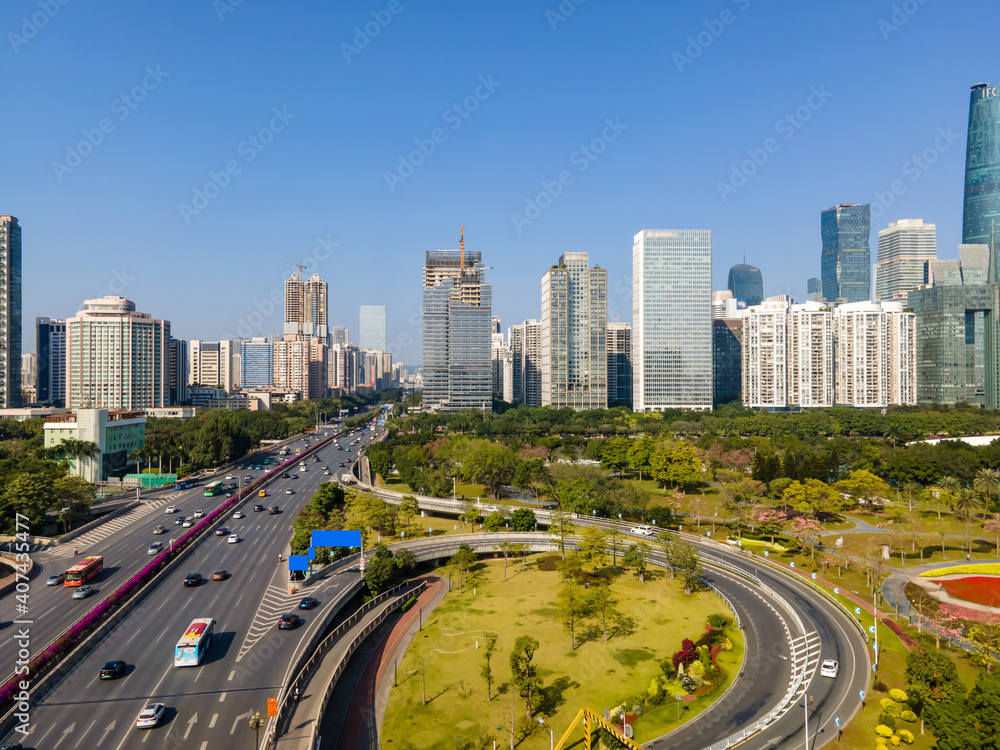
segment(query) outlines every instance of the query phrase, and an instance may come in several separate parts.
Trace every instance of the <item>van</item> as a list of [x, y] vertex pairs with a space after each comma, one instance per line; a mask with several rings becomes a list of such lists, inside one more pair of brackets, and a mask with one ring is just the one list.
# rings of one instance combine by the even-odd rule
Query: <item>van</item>
[[263, 489], [259, 490], [258, 495], [260, 497], [266, 497], [267, 493], [266, 489]]

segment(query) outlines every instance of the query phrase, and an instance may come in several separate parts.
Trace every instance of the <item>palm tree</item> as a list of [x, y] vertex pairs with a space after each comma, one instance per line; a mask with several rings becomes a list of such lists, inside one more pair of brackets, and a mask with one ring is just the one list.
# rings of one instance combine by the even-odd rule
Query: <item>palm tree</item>
[[953, 507], [956, 512], [964, 516], [966, 524], [966, 537], [967, 549], [971, 554], [971, 535], [970, 531], [972, 512], [977, 505], [979, 499], [977, 493], [972, 488], [961, 488], [956, 496]]
[[973, 481], [973, 486], [977, 491], [986, 493], [986, 500], [984, 507], [983, 519], [985, 522], [988, 512], [991, 499], [991, 494], [1000, 489], [1000, 471], [990, 468], [983, 468], [978, 471]]
[[911, 512], [913, 509], [913, 501], [919, 494], [921, 490], [921, 486], [914, 482], [907, 482], [903, 484], [902, 489], [903, 494], [908, 498], [908, 508]]
[[90, 441], [86, 441], [74, 439], [68, 439], [61, 444], [64, 454], [69, 458], [74, 458], [77, 462], [77, 476], [82, 476], [83, 463], [81, 459], [93, 459], [100, 453], [98, 445]]
[[[945, 476], [938, 482], [938, 486], [954, 498], [961, 488], [961, 484], [959, 480], [952, 476]], [[938, 506], [938, 520], [941, 520], [940, 503]]]

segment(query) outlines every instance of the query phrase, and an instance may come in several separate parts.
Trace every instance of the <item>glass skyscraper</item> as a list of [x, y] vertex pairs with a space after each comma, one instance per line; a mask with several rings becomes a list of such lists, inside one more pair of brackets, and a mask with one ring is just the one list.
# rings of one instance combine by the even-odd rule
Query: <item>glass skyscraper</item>
[[644, 230], [635, 236], [633, 247], [633, 399], [635, 412], [660, 411], [673, 408], [711, 409], [713, 384], [712, 350], [711, 230]]
[[982, 83], [972, 86], [970, 102], [966, 164], [963, 222], [963, 244], [990, 244], [991, 222], [1000, 225], [1000, 87]]
[[763, 287], [761, 271], [756, 267], [745, 264], [737, 264], [730, 269], [727, 288], [732, 292], [734, 299], [741, 299], [746, 301], [747, 306], [759, 305], [763, 300]]
[[265, 337], [255, 337], [250, 339], [243, 339], [240, 343], [240, 381], [242, 389], [269, 387], [273, 385], [273, 356], [274, 348], [271, 342]]
[[21, 406], [22, 292], [22, 264], [21, 231], [17, 218], [3, 214], [0, 218], [0, 408], [13, 408]]
[[386, 306], [376, 306], [362, 305], [360, 309], [359, 349], [364, 350], [386, 351]]
[[824, 298], [828, 303], [869, 301], [871, 292], [870, 231], [870, 204], [840, 204], [822, 212], [821, 219], [822, 252], [821, 269]]

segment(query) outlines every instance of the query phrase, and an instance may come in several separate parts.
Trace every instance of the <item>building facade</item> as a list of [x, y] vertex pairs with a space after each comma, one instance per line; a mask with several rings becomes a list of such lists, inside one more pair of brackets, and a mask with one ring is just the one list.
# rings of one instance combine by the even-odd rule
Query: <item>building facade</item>
[[828, 307], [821, 303], [808, 302], [790, 306], [787, 320], [788, 384], [787, 389], [789, 405], [797, 407], [828, 407], [833, 405], [835, 394], [834, 385], [835, 363], [834, 357], [835, 335], [832, 316]]
[[840, 204], [821, 212], [822, 257], [821, 262], [823, 293], [825, 301], [832, 303], [869, 301], [871, 293], [870, 233], [870, 204]]
[[302, 399], [324, 398], [326, 394], [327, 380], [327, 357], [326, 338], [299, 336], [291, 333], [272, 342], [273, 350], [274, 387], [280, 390], [301, 394]]
[[21, 407], [22, 301], [22, 249], [21, 228], [16, 217], [0, 214], [0, 409]]
[[814, 277], [807, 280], [807, 301], [824, 302], [822, 284], [820, 279]]
[[300, 277], [298, 273], [293, 273], [285, 283], [285, 319], [283, 333], [287, 335], [299, 335], [307, 337], [317, 337], [326, 339], [328, 332], [328, 293], [327, 282], [322, 280], [316, 272], [307, 280]]
[[188, 346], [189, 356], [189, 368], [188, 382], [193, 386], [197, 386], [221, 388], [227, 391], [233, 390], [234, 385], [239, 379], [233, 371], [234, 346], [232, 340], [225, 340], [213, 342], [191, 339]]
[[93, 443], [96, 447], [96, 455], [77, 458], [67, 455], [71, 475], [79, 476], [90, 482], [106, 481], [110, 477], [125, 470], [129, 462], [129, 456], [136, 450], [144, 446], [146, 419], [142, 412], [137, 410], [77, 409], [72, 413], [47, 417], [43, 427], [45, 448], [55, 448], [69, 439]]
[[607, 327], [607, 343], [608, 407], [625, 407], [631, 410], [633, 401], [632, 392], [633, 363], [632, 334], [631, 324], [626, 322], [608, 322]]
[[61, 407], [65, 405], [66, 391], [66, 321], [62, 319], [53, 319], [45, 317], [36, 317], [36, 348], [37, 360], [36, 401], [41, 404]]
[[66, 321], [67, 337], [67, 407], [74, 409], [95, 409], [132, 410], [169, 405], [169, 357], [170, 321], [153, 319], [149, 314], [136, 311], [135, 303], [122, 297], [106, 296], [84, 301], [84, 309]]
[[733, 401], [740, 400], [742, 391], [742, 329], [743, 323], [741, 318], [721, 318], [712, 320], [713, 340], [713, 408]]
[[171, 337], [168, 346], [168, 380], [169, 406], [183, 405], [189, 403], [188, 389], [189, 385], [188, 378], [189, 373], [188, 362], [188, 341], [177, 339]]
[[884, 301], [880, 303], [855, 303], [838, 306], [833, 312], [836, 343], [836, 364], [835, 397], [837, 405], [879, 408], [894, 404], [916, 404], [916, 315], [904, 311], [903, 301]]
[[730, 268], [727, 287], [735, 300], [744, 300], [747, 306], [759, 305], [763, 300], [763, 285], [761, 271], [756, 267], [743, 263]]
[[521, 403], [533, 407], [541, 405], [542, 360], [541, 353], [541, 323], [534, 318], [509, 328], [508, 336], [512, 354], [513, 388], [514, 403]]
[[762, 304], [748, 309], [742, 321], [741, 350], [742, 363], [741, 382], [741, 395], [744, 405], [753, 408], [783, 409], [788, 406], [787, 341], [787, 327], [788, 303], [766, 300]]
[[542, 362], [541, 405], [579, 410], [607, 408], [607, 357], [606, 346], [607, 304], [607, 271], [599, 267], [588, 268], [589, 257], [587, 253], [574, 252], [561, 255], [558, 265], [550, 267], [541, 280], [542, 333], [541, 348]]
[[387, 351], [386, 318], [386, 308], [382, 306], [373, 306], [365, 305], [360, 307], [359, 348], [363, 350]]
[[248, 339], [240, 340], [240, 387], [246, 389], [271, 387], [274, 383], [274, 347], [266, 337], [255, 337]]
[[963, 209], [963, 244], [990, 244], [992, 225], [1000, 225], [1000, 88], [982, 82], [971, 88], [965, 175], [965, 185]]
[[633, 247], [633, 407], [637, 412], [658, 411], [671, 408], [712, 409], [712, 354], [711, 291], [712, 243], [710, 230], [644, 230], [635, 235]]
[[926, 270], [929, 263], [937, 259], [936, 236], [936, 225], [926, 223], [921, 219], [905, 219], [890, 223], [889, 227], [879, 231], [876, 283], [876, 298], [880, 300], [905, 300], [909, 292], [926, 283]]

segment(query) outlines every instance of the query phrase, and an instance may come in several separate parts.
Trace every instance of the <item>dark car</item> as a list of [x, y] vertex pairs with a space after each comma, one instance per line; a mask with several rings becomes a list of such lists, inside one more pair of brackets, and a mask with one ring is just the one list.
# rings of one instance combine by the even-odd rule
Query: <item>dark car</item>
[[23, 747], [21, 743], [14, 743], [16, 744], [11, 744], [0, 746], [0, 750], [23, 750]]
[[194, 587], [199, 585], [203, 579], [202, 575], [199, 573], [191, 573], [186, 576], [183, 586], [188, 587]]
[[227, 527], [219, 527], [214, 532], [215, 536], [225, 536], [229, 533]]
[[319, 604], [318, 600], [312, 597], [304, 597], [297, 606], [301, 610], [308, 610], [313, 608]]
[[280, 512], [278, 506], [274, 505], [269, 507], [267, 511], [269, 515], [275, 515], [279, 513]]
[[256, 504], [252, 507], [254, 512], [259, 512], [264, 511], [264, 506], [261, 504]]
[[278, 629], [287, 630], [295, 629], [301, 621], [299, 616], [294, 613], [289, 613], [281, 616], [278, 625]]
[[286, 472], [282, 474], [282, 478], [290, 478], [290, 474], [287, 472]]
[[117, 679], [125, 675], [126, 663], [121, 660], [115, 660], [104, 663], [100, 671], [99, 678], [103, 680]]

